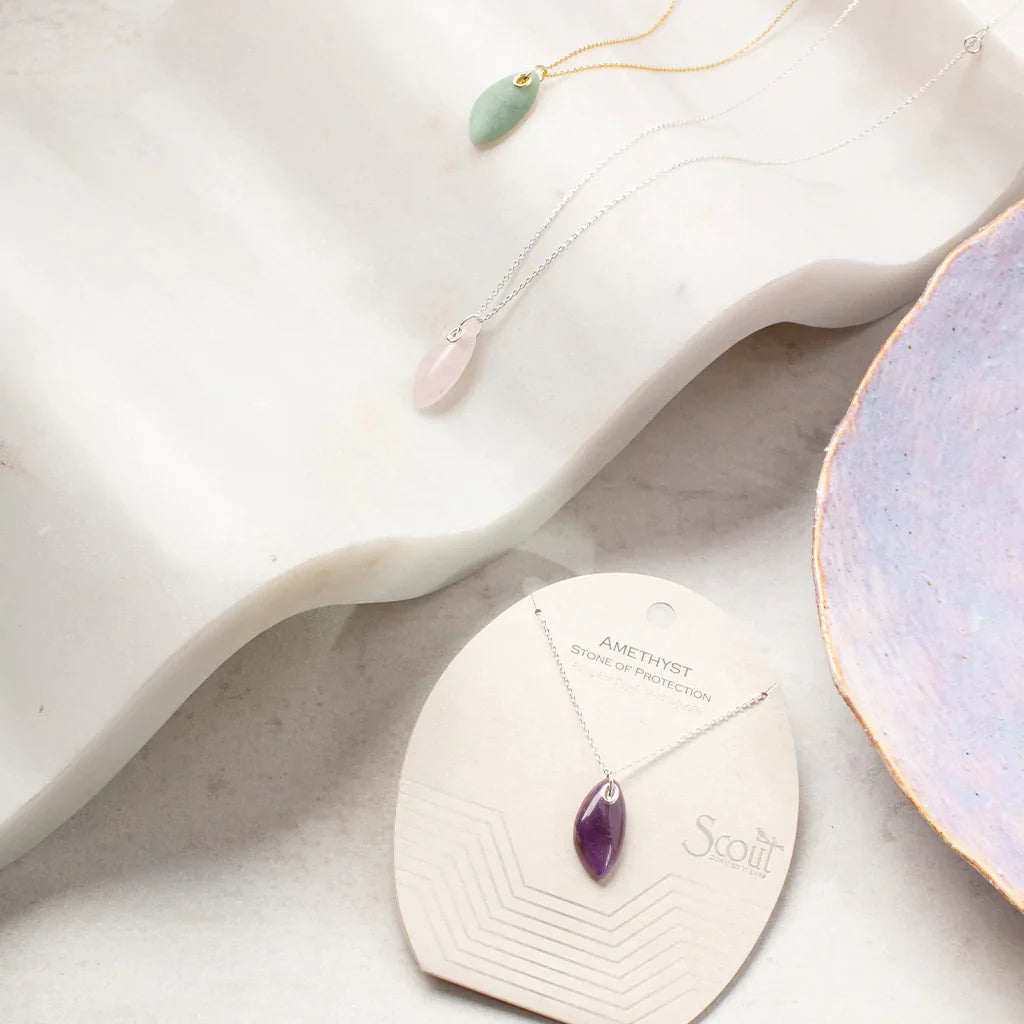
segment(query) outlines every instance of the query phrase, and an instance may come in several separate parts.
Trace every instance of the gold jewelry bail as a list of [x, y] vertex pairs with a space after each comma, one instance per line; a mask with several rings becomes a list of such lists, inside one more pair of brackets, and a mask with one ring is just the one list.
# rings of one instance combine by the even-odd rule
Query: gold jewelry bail
[[538, 74], [538, 79], [542, 82], [546, 76], [548, 70], [543, 66], [537, 66], [530, 71], [522, 72], [513, 78], [513, 85], [517, 88], [526, 88], [532, 83], [534, 74]]

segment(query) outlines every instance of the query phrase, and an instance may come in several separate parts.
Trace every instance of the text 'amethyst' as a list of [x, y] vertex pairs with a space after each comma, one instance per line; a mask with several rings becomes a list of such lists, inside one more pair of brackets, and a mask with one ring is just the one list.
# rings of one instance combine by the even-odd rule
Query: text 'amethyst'
[[625, 826], [625, 803], [621, 788], [616, 784], [603, 779], [590, 791], [581, 804], [575, 820], [574, 833], [574, 844], [581, 862], [595, 881], [602, 881], [607, 877], [617, 862], [622, 848]]

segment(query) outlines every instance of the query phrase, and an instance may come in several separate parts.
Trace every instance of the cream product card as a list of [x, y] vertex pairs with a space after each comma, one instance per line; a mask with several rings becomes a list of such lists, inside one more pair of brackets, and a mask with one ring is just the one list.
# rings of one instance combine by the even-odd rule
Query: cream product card
[[612, 770], [646, 757], [770, 688], [778, 681], [734, 624], [710, 603], [675, 583], [635, 574], [599, 574], [560, 581], [513, 605], [479, 632], [451, 662], [428, 699], [410, 741], [402, 773], [395, 829], [395, 867], [398, 902], [409, 942], [422, 969], [439, 977], [567, 1024], [684, 1024], [700, 1014], [725, 988], [749, 955], [773, 911], [790, 864], [797, 823], [798, 783], [792, 736], [780, 688], [772, 689], [764, 700], [617, 777], [626, 811], [620, 858], [603, 882], [594, 881], [577, 852], [574, 834], [579, 806], [604, 777], [557, 667], [534, 604], [542, 612], [600, 756]]

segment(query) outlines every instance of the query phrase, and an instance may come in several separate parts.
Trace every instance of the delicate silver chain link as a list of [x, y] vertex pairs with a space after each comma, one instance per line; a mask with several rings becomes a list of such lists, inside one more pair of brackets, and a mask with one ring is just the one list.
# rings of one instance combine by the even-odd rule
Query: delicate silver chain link
[[742, 703], [656, 749], [623, 764], [613, 773], [614, 777], [620, 778], [631, 770], [651, 761], [656, 760], [678, 747], [766, 700], [770, 693], [778, 686], [776, 682]]
[[603, 759], [581, 708], [562, 662], [559, 652], [547, 623], [536, 603], [535, 599], [531, 596], [534, 606], [536, 616], [542, 628], [568, 696], [581, 726], [600, 768], [603, 775], [611, 781], [614, 774], [608, 767]]
[[629, 771], [651, 761], [656, 760], [678, 747], [764, 701], [779, 684], [773, 684], [742, 703], [659, 747], [627, 762], [616, 769], [611, 769], [603, 759], [564, 666], [556, 643], [546, 620], [534, 597], [531, 595], [536, 617], [543, 631], [562, 682], [580, 725], [602, 773], [611, 784], [622, 777]]
[[998, 21], [1012, 13], [1021, 4], [1020, 0], [976, 32], [966, 37], [960, 51], [925, 83], [880, 118], [854, 134], [821, 150], [787, 159], [763, 159], [723, 153], [706, 154], [679, 160], [642, 179], [601, 207], [511, 290], [507, 291], [509, 284], [517, 277], [522, 265], [552, 224], [583, 188], [614, 160], [643, 140], [662, 131], [707, 122], [731, 112], [758, 98], [788, 76], [815, 52], [858, 6], [861, 0], [852, 0], [838, 17], [810, 47], [759, 90], [724, 108], [696, 117], [665, 122], [645, 129], [603, 159], [572, 187], [522, 249], [491, 293], [472, 316], [484, 324], [517, 297], [565, 251], [606, 214], [643, 189], [682, 168], [706, 162], [721, 161], [768, 167], [784, 167], [825, 157], [854, 143], [883, 126], [920, 98], [966, 56], [979, 53], [986, 34]]

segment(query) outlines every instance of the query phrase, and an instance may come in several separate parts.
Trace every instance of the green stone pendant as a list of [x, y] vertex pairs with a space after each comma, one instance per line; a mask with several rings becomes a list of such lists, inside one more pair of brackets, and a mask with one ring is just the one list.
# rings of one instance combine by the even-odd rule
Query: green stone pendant
[[482, 146], [497, 141], [519, 124], [531, 109], [536, 99], [542, 76], [538, 71], [509, 76], [494, 83], [481, 94], [473, 105], [470, 116], [470, 137], [473, 145]]

